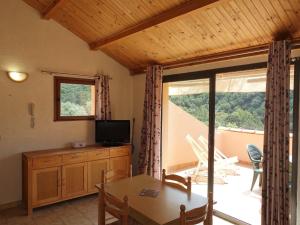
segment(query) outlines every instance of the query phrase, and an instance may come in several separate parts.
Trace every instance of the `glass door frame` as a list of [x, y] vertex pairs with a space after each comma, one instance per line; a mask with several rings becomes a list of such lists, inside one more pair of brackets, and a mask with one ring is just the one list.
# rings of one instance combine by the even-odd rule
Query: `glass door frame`
[[[209, 79], [209, 122], [208, 145], [209, 154], [208, 157], [208, 184], [207, 195], [211, 192], [213, 197], [214, 190], [214, 156], [215, 134], [215, 105], [216, 83], [216, 75], [220, 73], [236, 72], [250, 70], [267, 68], [267, 62], [259, 62], [261, 63], [248, 64], [244, 65], [227, 67], [208, 70], [176, 74], [163, 76], [163, 83], [194, 80]], [[292, 183], [290, 203], [291, 221], [291, 225], [296, 225], [297, 217], [297, 193], [298, 171], [298, 140], [299, 118], [299, 103], [300, 62], [300, 58], [293, 58], [291, 64], [291, 65], [295, 65], [294, 74], [294, 89], [293, 122], [293, 132], [292, 155], [293, 159], [292, 166]], [[213, 205], [208, 211], [214, 215], [230, 222], [241, 225], [246, 225], [249, 224], [234, 217], [213, 209]], [[207, 216], [212, 219], [212, 214]], [[163, 119], [163, 112], [162, 117]]]
[[[215, 78], [215, 74], [211, 73], [204, 73], [201, 72], [197, 73], [189, 73], [181, 75], [172, 75], [163, 77], [163, 83], [174, 82], [197, 80], [208, 79], [209, 81], [209, 115], [208, 138], [208, 180], [207, 197], [211, 192], [213, 196], [213, 185], [214, 177], [210, 175], [213, 174], [214, 168], [214, 151], [211, 149], [214, 149], [214, 135], [215, 129], [214, 131], [215, 121], [215, 86], [216, 82]], [[208, 213], [213, 212], [213, 207], [209, 205]], [[212, 218], [212, 215], [208, 215], [208, 218]], [[162, 113], [162, 117], [163, 119], [163, 115]], [[161, 137], [163, 136], [162, 134]], [[162, 144], [162, 139], [161, 142]]]
[[297, 204], [298, 196], [297, 192], [298, 176], [298, 159], [299, 137], [299, 108], [300, 100], [299, 96], [300, 80], [300, 58], [295, 58], [293, 59], [294, 69], [294, 89], [293, 110], [293, 133], [292, 154], [292, 159], [293, 157], [292, 166], [292, 183], [290, 201], [291, 223], [291, 225], [296, 225], [297, 223]]

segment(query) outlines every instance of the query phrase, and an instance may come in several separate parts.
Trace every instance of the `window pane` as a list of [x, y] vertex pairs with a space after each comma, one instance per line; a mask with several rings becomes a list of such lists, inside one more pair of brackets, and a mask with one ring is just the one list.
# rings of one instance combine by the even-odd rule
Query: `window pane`
[[[228, 217], [232, 217], [248, 224], [253, 224], [257, 225], [261, 224], [261, 194], [262, 158], [264, 134], [265, 98], [267, 69], [259, 69], [255, 70], [250, 70], [217, 74], [216, 81], [216, 97], [215, 126], [216, 130], [215, 135], [215, 153], [220, 152], [223, 154], [221, 160], [215, 159], [215, 168], [218, 168], [217, 174], [223, 175], [223, 183], [214, 182], [214, 200], [218, 202], [214, 205], [214, 209], [224, 214]], [[252, 152], [256, 154], [258, 163], [249, 157]], [[230, 162], [225, 164], [226, 160]], [[256, 147], [248, 147], [249, 145]]]
[[[262, 198], [261, 194], [262, 186], [262, 180], [261, 179], [263, 171], [262, 161], [263, 157], [264, 133], [265, 104], [267, 69], [261, 69], [257, 70], [250, 70], [217, 74], [216, 79], [215, 130], [215, 175], [223, 176], [224, 182], [218, 182], [215, 178], [214, 187], [214, 199], [216, 203], [213, 208], [227, 217], [237, 219], [250, 224], [261, 225], [261, 206]], [[292, 167], [292, 159], [293, 105], [294, 67], [291, 65], [290, 78], [290, 163], [290, 170]], [[222, 152], [222, 159], [221, 160], [216, 157]]]
[[184, 177], [191, 176], [192, 180], [192, 190], [193, 192], [203, 196], [207, 196], [208, 180], [208, 158], [209, 154], [208, 145], [209, 121], [209, 79], [198, 79], [196, 80], [178, 81], [163, 84], [163, 112], [162, 127], [162, 167], [167, 170], [167, 173], [174, 173]]
[[61, 116], [90, 116], [95, 114], [94, 104], [95, 106], [94, 97], [94, 85], [77, 84], [61, 83], [60, 88], [60, 94], [61, 92], [60, 101], [61, 103], [60, 108]]

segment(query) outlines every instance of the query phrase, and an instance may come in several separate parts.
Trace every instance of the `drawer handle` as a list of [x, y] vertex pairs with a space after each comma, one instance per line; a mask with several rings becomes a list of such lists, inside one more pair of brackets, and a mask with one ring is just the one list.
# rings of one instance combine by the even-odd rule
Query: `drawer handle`
[[103, 155], [103, 153], [96, 153], [96, 156]]
[[80, 158], [80, 156], [72, 156], [71, 158], [73, 159], [78, 158]]

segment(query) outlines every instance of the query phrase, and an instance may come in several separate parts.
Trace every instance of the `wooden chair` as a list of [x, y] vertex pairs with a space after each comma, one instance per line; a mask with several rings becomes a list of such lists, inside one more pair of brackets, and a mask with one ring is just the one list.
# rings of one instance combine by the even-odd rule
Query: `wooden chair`
[[105, 225], [106, 220], [105, 216], [106, 212], [107, 212], [117, 219], [119, 220], [117, 221], [109, 224], [115, 224], [128, 225], [128, 215], [129, 211], [128, 202], [128, 197], [124, 195], [123, 201], [121, 201], [108, 193], [104, 191], [105, 177], [105, 172], [103, 169], [101, 172], [101, 187], [99, 191], [99, 202], [98, 221], [98, 225]]
[[186, 209], [185, 205], [180, 205], [180, 225], [191, 225], [198, 224], [204, 222], [204, 225], [211, 225], [212, 223], [212, 215], [213, 203], [212, 194], [211, 191], [208, 195], [208, 204], [205, 205], [201, 207], [193, 209], [187, 212], [186, 213]]
[[180, 189], [189, 193], [191, 192], [191, 177], [185, 178], [175, 174], [166, 175], [166, 171], [167, 170], [163, 169], [162, 178], [162, 183], [170, 185], [176, 188]]

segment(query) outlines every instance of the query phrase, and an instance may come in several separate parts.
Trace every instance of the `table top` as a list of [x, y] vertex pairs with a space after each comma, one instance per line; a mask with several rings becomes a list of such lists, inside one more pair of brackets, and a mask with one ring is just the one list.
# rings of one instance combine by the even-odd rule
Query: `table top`
[[[157, 224], [161, 225], [166, 224], [174, 224], [178, 223], [180, 214], [180, 205], [184, 203], [187, 211], [207, 204], [207, 198], [193, 193], [189, 194], [185, 192], [165, 184], [158, 180], [146, 175], [140, 175], [105, 184], [105, 191], [121, 200], [126, 194], [128, 197], [128, 201], [130, 209], [129, 215], [145, 224]], [[159, 191], [158, 197], [153, 198], [151, 197], [139, 196], [139, 193], [145, 188]], [[98, 189], [101, 186], [97, 185]]]

